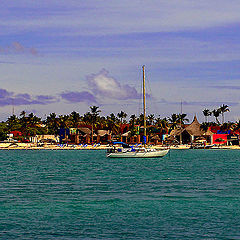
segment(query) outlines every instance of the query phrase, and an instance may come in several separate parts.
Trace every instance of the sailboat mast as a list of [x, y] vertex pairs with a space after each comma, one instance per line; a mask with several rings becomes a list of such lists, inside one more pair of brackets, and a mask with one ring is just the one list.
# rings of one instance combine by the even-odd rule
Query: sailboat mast
[[145, 65], [142, 66], [143, 74], [143, 106], [144, 122], [144, 135], [146, 138], [146, 101], [145, 86]]

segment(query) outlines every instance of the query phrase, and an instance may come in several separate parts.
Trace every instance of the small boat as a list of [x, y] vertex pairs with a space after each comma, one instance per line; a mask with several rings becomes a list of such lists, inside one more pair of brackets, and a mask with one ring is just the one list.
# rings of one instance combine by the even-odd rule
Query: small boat
[[[122, 142], [119, 142], [115, 143], [114, 141], [113, 145], [114, 143], [113, 147], [107, 150], [107, 157], [116, 158], [151, 158], [162, 157], [166, 155], [169, 151], [169, 149], [157, 150], [157, 149], [141, 147], [137, 147], [131, 146], [127, 144]], [[117, 146], [114, 144], [119, 144], [122, 146]]]
[[[125, 143], [121, 142], [115, 142], [111, 148], [107, 150], [107, 157], [114, 158], [151, 158], [162, 157], [166, 155], [169, 151], [169, 149], [155, 149], [146, 147], [146, 106], [145, 85], [145, 66], [142, 67], [143, 71], [143, 101], [144, 129], [143, 142], [144, 146], [142, 147], [132, 147]], [[121, 147], [116, 147], [116, 143], [121, 145]]]

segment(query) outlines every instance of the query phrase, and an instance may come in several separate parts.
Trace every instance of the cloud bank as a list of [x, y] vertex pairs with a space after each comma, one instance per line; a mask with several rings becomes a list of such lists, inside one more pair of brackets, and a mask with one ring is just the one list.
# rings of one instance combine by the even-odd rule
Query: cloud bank
[[31, 95], [26, 93], [22, 94], [17, 94], [13, 92], [8, 91], [5, 89], [0, 89], [0, 106], [4, 106], [13, 105], [17, 106], [24, 105], [35, 105], [33, 104], [40, 105], [45, 105], [56, 102], [57, 101], [56, 97], [52, 96], [44, 95], [31, 96]]
[[88, 90], [84, 91], [64, 91], [57, 95], [59, 96], [41, 95], [33, 96], [27, 93], [19, 93], [11, 92], [5, 89], [0, 89], [0, 106], [15, 105], [34, 105], [32, 104], [41, 105], [45, 105], [50, 104], [56, 102], [59, 98], [69, 103], [85, 103], [89, 104], [102, 102], [103, 99], [127, 100], [132, 99], [137, 99], [141, 98], [141, 94], [137, 92], [135, 88], [130, 86], [127, 84], [122, 84], [115, 79], [109, 75], [109, 73], [106, 69], [102, 69], [100, 72], [86, 76], [86, 80], [88, 85]]
[[92, 103], [96, 103], [97, 101], [94, 95], [87, 91], [80, 91], [82, 92], [74, 91], [66, 91], [68, 92], [63, 92], [60, 94], [61, 98], [65, 100], [70, 103], [76, 103], [83, 102]]

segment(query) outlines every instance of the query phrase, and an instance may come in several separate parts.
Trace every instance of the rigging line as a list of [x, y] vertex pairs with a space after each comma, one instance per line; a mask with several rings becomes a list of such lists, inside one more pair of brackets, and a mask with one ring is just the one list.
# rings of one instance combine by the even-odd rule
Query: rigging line
[[[140, 95], [142, 96], [143, 94], [143, 88], [142, 75], [139, 74], [143, 72], [139, 71], [138, 72], [138, 83], [140, 79], [140, 81], [141, 85], [140, 83]], [[140, 97], [138, 99], [138, 110], [137, 115], [140, 116], [140, 115], [143, 111], [142, 102], [142, 97]]]
[[[150, 96], [148, 100], [148, 103], [150, 103], [151, 105], [151, 106], [156, 114], [158, 114], [157, 106], [155, 101], [153, 101], [153, 94], [151, 88], [150, 82], [147, 76], [146, 77], [147, 85], [146, 85], [148, 92], [149, 90]], [[148, 109], [149, 104], [148, 104], [147, 107]]]

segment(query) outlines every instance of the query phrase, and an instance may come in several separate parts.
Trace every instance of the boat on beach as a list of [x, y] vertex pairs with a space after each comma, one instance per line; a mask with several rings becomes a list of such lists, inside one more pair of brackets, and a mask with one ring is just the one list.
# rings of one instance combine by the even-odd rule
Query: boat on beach
[[[169, 151], [169, 147], [168, 149], [156, 149], [150, 148], [146, 146], [146, 104], [145, 83], [145, 66], [142, 67], [143, 75], [143, 105], [144, 125], [143, 146], [141, 147], [134, 147], [122, 142], [114, 142], [112, 147], [111, 148], [107, 150], [107, 157], [114, 158], [157, 158], [165, 156]], [[116, 143], [121, 145], [121, 147], [116, 147]]]

